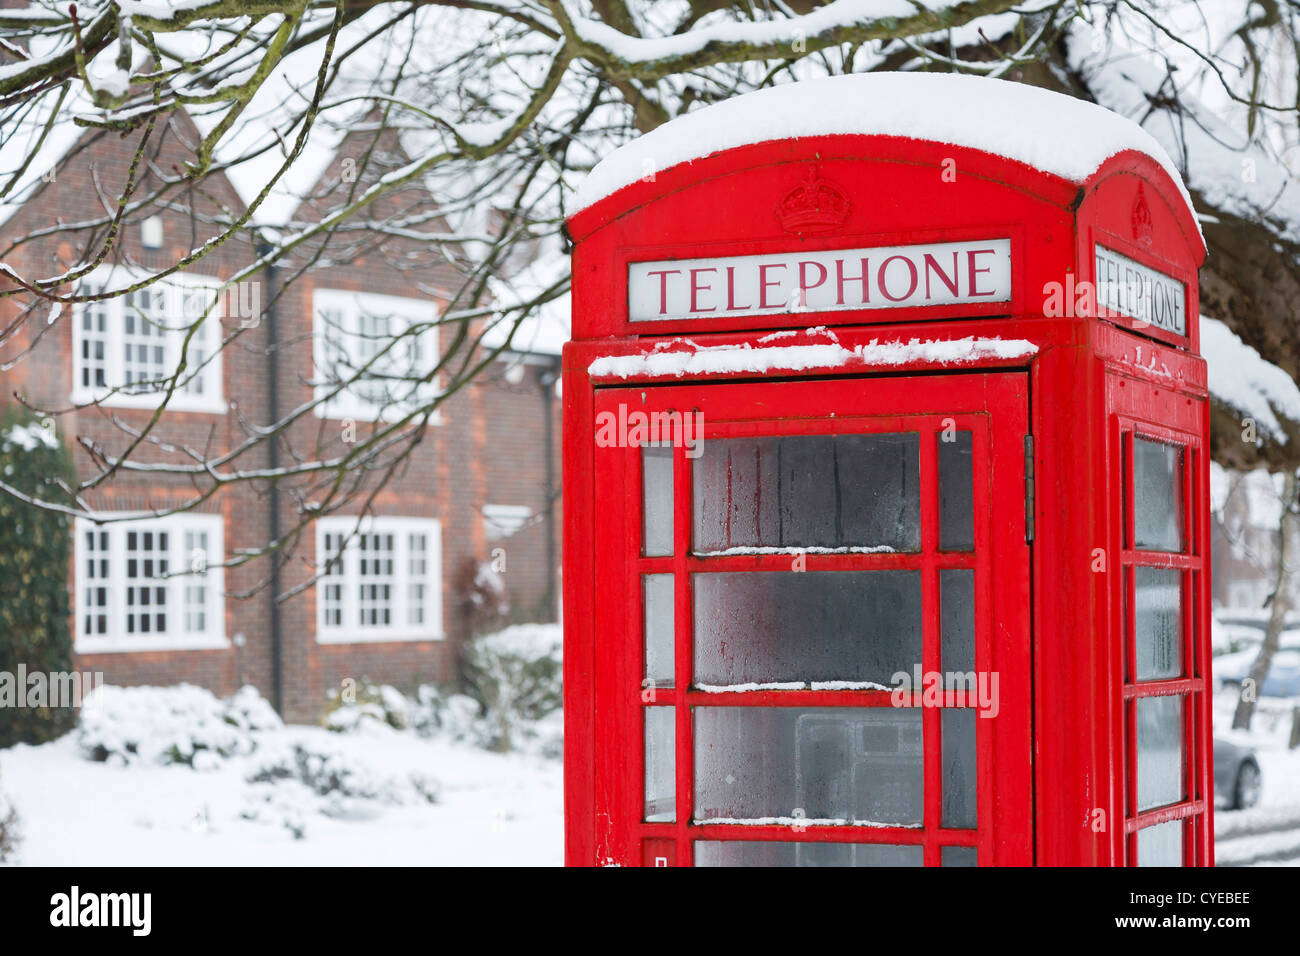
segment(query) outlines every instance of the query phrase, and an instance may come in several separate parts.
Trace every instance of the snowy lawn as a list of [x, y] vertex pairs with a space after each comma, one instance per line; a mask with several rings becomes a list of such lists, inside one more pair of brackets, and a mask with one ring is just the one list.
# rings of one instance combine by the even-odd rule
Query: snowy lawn
[[[491, 753], [468, 744], [424, 738], [378, 726], [345, 736], [313, 727], [291, 726], [260, 733], [257, 752], [217, 762], [213, 769], [198, 772], [184, 765], [136, 764], [126, 767], [86, 760], [72, 734], [40, 747], [19, 746], [0, 752], [0, 784], [19, 812], [21, 841], [17, 862], [26, 865], [559, 865], [562, 861], [562, 763], [557, 759]], [[437, 803], [393, 806], [377, 800], [354, 800], [332, 806], [286, 781], [276, 784], [247, 783], [269, 752], [297, 744], [342, 755], [381, 775], [399, 777], [415, 772], [439, 784]], [[264, 822], [243, 817], [252, 810], [267, 807], [267, 796], [273, 805]], [[303, 827], [297, 839], [284, 819]]]

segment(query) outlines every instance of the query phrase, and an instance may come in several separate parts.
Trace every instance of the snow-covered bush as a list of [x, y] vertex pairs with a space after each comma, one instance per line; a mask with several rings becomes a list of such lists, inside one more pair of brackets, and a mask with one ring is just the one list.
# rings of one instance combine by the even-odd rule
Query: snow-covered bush
[[255, 733], [283, 726], [277, 714], [253, 687], [245, 687], [224, 701], [200, 687], [184, 684], [171, 687], [99, 687], [86, 699], [77, 736], [78, 745], [88, 759], [125, 765], [138, 761], [163, 764], [178, 763], [202, 770], [214, 767], [219, 759], [253, 752], [256, 748]]
[[558, 759], [563, 756], [563, 741], [564, 737], [563, 712], [558, 709], [537, 720], [525, 723], [515, 742], [516, 749], [523, 749], [543, 757]]
[[464, 694], [450, 693], [433, 684], [419, 685], [413, 698], [405, 696], [390, 685], [375, 685], [364, 679], [348, 693], [332, 692], [322, 724], [328, 729], [338, 733], [384, 733], [396, 730], [410, 730], [422, 737], [436, 737], [488, 747], [493, 737], [479, 700]]
[[412, 728], [420, 735], [426, 737], [438, 736], [452, 741], [469, 743], [478, 746], [488, 746], [493, 736], [479, 701], [465, 694], [445, 692], [434, 684], [419, 686], [411, 708]]
[[322, 724], [330, 730], [342, 733], [382, 733], [410, 730], [423, 737], [436, 737], [501, 751], [524, 750], [553, 758], [562, 755], [562, 639], [560, 626], [552, 624], [525, 624], [472, 640], [466, 649], [464, 673], [469, 694], [451, 693], [433, 684], [419, 685], [412, 699], [388, 685], [377, 685], [364, 678], [354, 685], [332, 692]]
[[252, 685], [245, 685], [233, 695], [223, 701], [223, 713], [226, 720], [233, 725], [248, 732], [253, 732], [277, 729], [283, 727], [283, 722], [270, 703]]
[[298, 740], [267, 754], [259, 760], [259, 767], [247, 778], [250, 783], [295, 780], [319, 796], [335, 795], [376, 801], [395, 806], [437, 802], [439, 787], [437, 782], [417, 772], [394, 776], [381, 774], [352, 754], [311, 741]]
[[[417, 771], [383, 772], [340, 742], [311, 731], [300, 739], [283, 740], [259, 752], [254, 770], [245, 777], [249, 786], [240, 815], [244, 820], [287, 829], [296, 840], [305, 837], [311, 817], [321, 815], [341, 820], [372, 820], [384, 806], [418, 806], [439, 802], [441, 782]], [[386, 734], [396, 731], [378, 717], [368, 717], [353, 727], [332, 727], [340, 732], [366, 728]]]
[[18, 819], [16, 810], [1, 790], [0, 793], [0, 863], [6, 862], [12, 859], [16, 852], [18, 841]]
[[502, 752], [528, 745], [539, 746], [543, 752], [553, 753], [559, 745], [556, 722], [546, 720], [559, 712], [562, 705], [562, 638], [560, 626], [553, 624], [527, 624], [514, 626], [494, 634], [476, 638], [467, 647], [465, 660], [466, 676], [471, 692], [481, 705], [488, 724], [491, 745]]
[[277, 785], [267, 782], [253, 783], [245, 797], [240, 817], [251, 822], [280, 827], [289, 831], [296, 840], [306, 837], [308, 817], [315, 812], [319, 799], [304, 785], [291, 781], [283, 781]]
[[338, 732], [352, 732], [378, 726], [384, 726], [397, 730], [405, 730], [412, 725], [411, 703], [402, 693], [389, 685], [377, 685], [363, 677], [358, 683], [331, 692], [322, 723], [328, 729]]

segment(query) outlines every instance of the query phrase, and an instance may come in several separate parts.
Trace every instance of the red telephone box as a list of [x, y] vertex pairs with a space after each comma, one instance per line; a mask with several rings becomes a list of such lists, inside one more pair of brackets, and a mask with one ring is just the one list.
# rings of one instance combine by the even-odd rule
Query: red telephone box
[[[736, 99], [669, 124], [608, 159], [567, 224], [573, 247], [573, 336], [564, 353], [566, 852], [570, 865], [1212, 865], [1206, 369], [1198, 353], [1197, 270], [1206, 253], [1191, 206], [1165, 155], [1135, 126], [1086, 103], [1013, 84], [960, 77], [863, 76], [792, 85]], [[1057, 140], [1039, 151], [1022, 130], [1007, 143], [962, 129], [918, 139], [906, 109], [912, 91], [921, 102], [940, 95], [956, 117], [996, 96], [1024, 126]], [[791, 132], [736, 133], [738, 116], [796, 116]], [[827, 120], [826, 102], [856, 103], [859, 115]]]

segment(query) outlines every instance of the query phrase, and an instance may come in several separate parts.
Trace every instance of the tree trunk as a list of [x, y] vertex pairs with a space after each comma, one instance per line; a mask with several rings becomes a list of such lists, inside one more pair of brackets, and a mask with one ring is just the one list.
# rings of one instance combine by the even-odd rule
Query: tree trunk
[[1265, 635], [1247, 681], [1243, 685], [1233, 720], [1233, 729], [1249, 729], [1256, 701], [1267, 678], [1273, 658], [1277, 650], [1287, 614], [1290, 609], [1288, 561], [1289, 545], [1297, 527], [1296, 502], [1296, 478], [1294, 472], [1289, 471], [1284, 476], [1283, 511], [1277, 534], [1277, 561], [1270, 617]]

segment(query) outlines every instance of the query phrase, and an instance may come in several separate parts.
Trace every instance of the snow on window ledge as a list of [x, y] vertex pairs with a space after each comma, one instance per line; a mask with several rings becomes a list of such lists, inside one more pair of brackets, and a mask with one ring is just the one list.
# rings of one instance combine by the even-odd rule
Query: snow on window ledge
[[227, 637], [214, 637], [206, 635], [179, 636], [162, 638], [123, 634], [116, 636], [112, 635], [78, 638], [74, 643], [73, 651], [79, 655], [93, 655], [123, 653], [164, 652], [174, 652], [230, 649], [232, 645]]
[[[406, 424], [413, 426], [419, 424], [423, 413], [419, 407], [408, 405], [393, 405], [381, 406], [350, 395], [344, 390], [314, 406], [314, 415], [320, 419], [343, 422], [350, 421], [368, 424], [378, 422], [389, 424], [400, 421], [415, 412], [415, 418]], [[426, 425], [432, 427], [443, 424], [443, 415], [440, 408], [435, 408], [429, 415]], [[333, 386], [315, 385], [319, 397], [324, 397]]]
[[808, 827], [839, 827], [921, 829], [924, 825], [920, 823], [887, 823], [870, 821], [852, 820], [845, 818], [816, 818], [789, 816], [768, 816], [770, 817], [696, 819], [691, 822], [692, 826], [704, 827], [709, 826], [757, 826]]
[[444, 632], [438, 631], [398, 629], [388, 631], [370, 628], [356, 629], [318, 629], [316, 637], [317, 644], [355, 644], [433, 642], [445, 641], [446, 636]]
[[696, 683], [693, 687], [697, 691], [709, 694], [748, 693], [771, 691], [809, 690], [816, 691], [892, 691], [896, 688], [869, 681], [856, 681], [830, 680], [826, 681], [750, 682], [721, 685]]
[[772, 347], [755, 347], [749, 344], [701, 347], [687, 338], [657, 345], [653, 351], [634, 355], [598, 357], [589, 364], [588, 371], [594, 377], [614, 377], [623, 378], [701, 375], [746, 372], [795, 371], [856, 365], [887, 367], [927, 363], [951, 365], [993, 358], [1010, 359], [1030, 356], [1038, 351], [1038, 346], [1028, 340], [972, 337], [958, 339], [881, 343], [876, 340], [849, 349], [838, 342]]
[[[93, 391], [77, 388], [71, 392], [70, 399], [73, 404], [80, 406], [96, 404], [107, 407], [153, 410], [161, 405], [164, 396], [163, 392], [125, 393], [112, 393], [106, 390]], [[166, 411], [190, 412], [219, 415], [227, 413], [229, 409], [228, 403], [223, 399], [206, 398], [185, 394], [178, 389], [166, 403]]]

